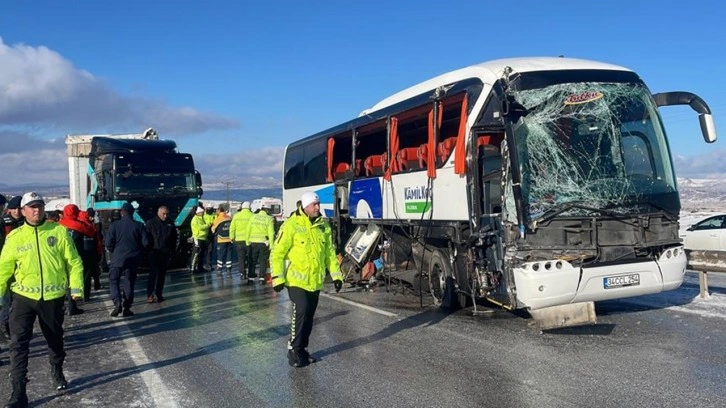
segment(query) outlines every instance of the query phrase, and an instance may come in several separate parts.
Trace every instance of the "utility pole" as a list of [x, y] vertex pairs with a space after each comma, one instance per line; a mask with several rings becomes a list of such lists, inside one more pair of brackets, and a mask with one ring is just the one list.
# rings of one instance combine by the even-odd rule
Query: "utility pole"
[[228, 175], [223, 177], [221, 182], [225, 185], [226, 189], [227, 212], [231, 212], [230, 199], [230, 185], [231, 185], [235, 184], [236, 180], [233, 176]]

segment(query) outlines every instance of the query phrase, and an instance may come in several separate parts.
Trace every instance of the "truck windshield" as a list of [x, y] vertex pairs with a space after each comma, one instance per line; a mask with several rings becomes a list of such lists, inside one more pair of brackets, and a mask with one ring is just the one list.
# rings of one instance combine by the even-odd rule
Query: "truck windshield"
[[641, 83], [613, 83], [579, 82], [575, 83], [560, 83], [542, 88], [514, 91], [513, 96], [526, 110], [513, 127], [522, 173], [522, 191], [528, 219], [533, 221], [553, 213], [565, 215], [582, 215], [596, 209], [608, 209], [607, 214], [631, 214], [660, 209], [676, 214], [680, 208], [667, 140], [655, 105], [647, 88]]
[[114, 187], [114, 191], [117, 196], [142, 195], [168, 195], [191, 196], [196, 194], [196, 188], [194, 180], [194, 175], [190, 173], [151, 173], [127, 171], [120, 173], [116, 173]]

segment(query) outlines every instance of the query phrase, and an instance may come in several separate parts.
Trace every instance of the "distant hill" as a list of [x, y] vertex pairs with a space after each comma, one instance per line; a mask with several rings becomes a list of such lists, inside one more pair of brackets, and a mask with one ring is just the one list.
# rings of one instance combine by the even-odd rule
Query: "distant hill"
[[[251, 201], [255, 199], [263, 197], [282, 198], [282, 188], [262, 188], [260, 189], [229, 189], [229, 197], [230, 201], [242, 202], [245, 201]], [[227, 198], [227, 190], [205, 191], [201, 199], [202, 201], [206, 200], [225, 201]]]

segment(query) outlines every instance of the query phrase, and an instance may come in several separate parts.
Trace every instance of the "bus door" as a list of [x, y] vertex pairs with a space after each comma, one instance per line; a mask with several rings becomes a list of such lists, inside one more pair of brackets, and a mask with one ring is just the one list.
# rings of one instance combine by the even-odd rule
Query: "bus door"
[[486, 133], [476, 135], [476, 145], [477, 151], [476, 155], [481, 183], [479, 202], [483, 216], [502, 213], [502, 193], [501, 184], [502, 166], [501, 145], [504, 135], [503, 133]]

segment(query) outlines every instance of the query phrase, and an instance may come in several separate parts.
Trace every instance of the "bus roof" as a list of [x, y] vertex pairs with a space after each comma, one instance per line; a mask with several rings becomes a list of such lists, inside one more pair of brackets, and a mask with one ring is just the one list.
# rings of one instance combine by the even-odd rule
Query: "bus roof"
[[499, 59], [485, 62], [448, 72], [410, 87], [380, 101], [372, 107], [361, 112], [359, 116], [363, 116], [442, 86], [470, 78], [481, 78], [484, 83], [493, 83], [501, 77], [505, 67], [511, 67], [513, 73], [518, 73], [537, 71], [545, 71], [587, 69], [625, 71], [632, 71], [625, 67], [589, 60], [559, 57], [524, 57], [520, 58]]
[[523, 57], [519, 58], [500, 59], [489, 61], [448, 72], [410, 87], [382, 100], [370, 108], [365, 110], [356, 118], [288, 144], [285, 151], [294, 146], [299, 146], [329, 135], [348, 130], [380, 119], [386, 115], [393, 106], [415, 97], [429, 93], [439, 87], [452, 84], [466, 85], [467, 80], [474, 81], [480, 81], [486, 84], [493, 84], [502, 77], [505, 67], [512, 67], [512, 73], [521, 73], [539, 71], [578, 70], [595, 70], [632, 72], [630, 69], [612, 64], [589, 60], [559, 57]]

